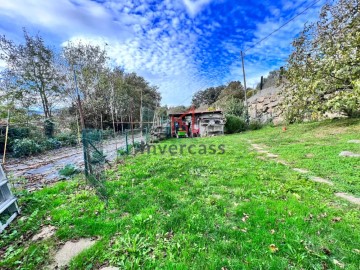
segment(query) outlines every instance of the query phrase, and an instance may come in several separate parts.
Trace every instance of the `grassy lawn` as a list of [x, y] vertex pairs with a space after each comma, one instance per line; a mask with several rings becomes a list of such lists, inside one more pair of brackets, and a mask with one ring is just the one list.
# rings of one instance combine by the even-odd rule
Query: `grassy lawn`
[[[24, 214], [0, 237], [0, 269], [40, 269], [49, 263], [57, 247], [67, 240], [85, 237], [98, 237], [95, 245], [72, 260], [70, 269], [97, 269], [106, 264], [126, 269], [339, 269], [360, 269], [360, 208], [333, 196], [334, 190], [351, 191], [359, 195], [359, 160], [338, 158], [338, 153], [344, 150], [359, 152], [359, 146], [345, 143], [350, 139], [359, 139], [356, 134], [360, 127], [359, 121], [341, 121], [334, 124], [326, 123], [296, 125], [290, 126], [287, 132], [282, 132], [280, 128], [266, 128], [259, 131], [221, 137], [169, 140], [157, 145], [163, 147], [171, 145], [194, 144], [192, 155], [185, 151], [181, 154], [145, 154], [127, 158], [124, 163], [108, 171], [107, 189], [109, 193], [108, 207], [96, 196], [94, 190], [87, 188], [81, 177], [29, 194], [22, 192], [20, 202]], [[270, 150], [297, 166], [309, 169], [320, 176], [326, 176], [338, 184], [334, 187], [312, 182], [281, 164], [256, 158], [258, 154], [251, 150], [248, 140], [268, 145]], [[50, 224], [58, 228], [53, 238], [34, 243], [30, 238], [45, 224]], [[212, 154], [208, 147], [213, 144], [217, 146], [221, 144], [225, 145], [225, 153]], [[205, 146], [208, 153], [198, 154]]]
[[288, 162], [294, 167], [302, 168], [310, 170], [315, 175], [326, 178], [334, 182], [337, 191], [341, 191], [348, 192], [360, 197], [360, 158], [342, 157], [338, 155], [343, 151], [349, 151], [360, 154], [360, 144], [348, 143], [349, 140], [360, 140], [360, 119], [349, 120], [330, 120], [322, 122], [315, 122], [288, 126], [285, 133], [280, 127], [268, 127], [258, 131], [246, 133], [244, 137], [250, 140], [254, 143], [265, 144], [270, 152], [277, 154], [284, 160]]

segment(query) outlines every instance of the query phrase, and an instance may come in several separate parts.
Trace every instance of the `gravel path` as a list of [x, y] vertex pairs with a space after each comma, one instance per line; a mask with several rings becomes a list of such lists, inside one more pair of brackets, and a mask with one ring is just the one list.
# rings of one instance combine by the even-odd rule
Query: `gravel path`
[[[40, 188], [47, 184], [55, 182], [61, 179], [57, 171], [68, 164], [73, 164], [78, 168], [83, 169], [84, 164], [82, 147], [65, 147], [59, 149], [50, 151], [36, 156], [25, 158], [11, 158], [7, 159], [5, 166], [4, 166], [7, 174], [10, 179], [19, 179], [13, 184], [18, 185], [23, 185], [30, 191]], [[103, 150], [107, 160], [111, 161], [115, 160], [117, 153], [116, 149], [126, 146], [125, 137], [121, 137], [113, 140], [104, 141], [103, 146]], [[135, 137], [135, 141], [141, 141], [141, 136], [139, 135]]]

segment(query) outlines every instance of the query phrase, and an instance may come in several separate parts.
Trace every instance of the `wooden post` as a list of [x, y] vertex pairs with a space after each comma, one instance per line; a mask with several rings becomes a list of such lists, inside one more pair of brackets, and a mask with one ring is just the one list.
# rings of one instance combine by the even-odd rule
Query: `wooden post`
[[6, 152], [7, 144], [8, 136], [9, 124], [10, 114], [10, 110], [8, 110], [7, 124], [6, 129], [5, 139], [4, 150], [3, 159], [2, 163], [5, 164], [6, 158]]
[[76, 112], [76, 121], [77, 125], [78, 139], [78, 143], [80, 147], [81, 141], [81, 136], [79, 122], [79, 118]]
[[247, 124], [249, 124], [249, 117], [248, 110], [247, 95], [246, 78], [244, 62], [244, 55], [242, 51], [241, 50], [242, 67], [243, 71], [244, 87], [244, 95], [245, 93], [244, 100], [246, 109], [245, 110], [245, 114], [246, 114], [245, 116]]
[[81, 128], [82, 130], [85, 129], [85, 124], [84, 120], [82, 107], [81, 102], [79, 91], [77, 85], [77, 81], [75, 69], [74, 70], [74, 78], [75, 84], [77, 95], [77, 100], [79, 108], [79, 112], [80, 118]]

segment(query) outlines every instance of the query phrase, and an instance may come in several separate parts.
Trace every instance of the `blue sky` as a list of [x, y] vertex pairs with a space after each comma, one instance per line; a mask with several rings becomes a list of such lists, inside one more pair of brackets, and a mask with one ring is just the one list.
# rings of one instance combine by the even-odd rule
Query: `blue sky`
[[[189, 104], [193, 93], [204, 88], [227, 83], [232, 80], [242, 80], [240, 51], [247, 48], [280, 26], [314, 1], [303, 0], [257, 1], [225, 0], [166, 0], [162, 1], [134, 0], [0, 0], [0, 33], [18, 42], [22, 42], [22, 27], [26, 27], [32, 34], [39, 33], [44, 37], [47, 43], [59, 48], [69, 40], [87, 42], [103, 46], [107, 43], [107, 51], [114, 64], [122, 66], [128, 73], [134, 71], [143, 76], [154, 85], [158, 85], [163, 98], [162, 103], [170, 105]], [[266, 75], [270, 71], [283, 65], [291, 49], [291, 41], [301, 30], [306, 22], [314, 21], [318, 17], [320, 8], [326, 0], [321, 0], [312, 8], [272, 36], [247, 52], [245, 59], [248, 86], [252, 87], [258, 82], [261, 75]], [[5, 63], [0, 63], [0, 67]]]

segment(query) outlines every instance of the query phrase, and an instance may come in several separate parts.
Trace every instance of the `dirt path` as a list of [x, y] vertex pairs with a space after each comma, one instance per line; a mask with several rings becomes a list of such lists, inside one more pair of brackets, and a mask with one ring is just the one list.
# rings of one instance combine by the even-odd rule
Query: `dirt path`
[[[253, 149], [258, 153], [261, 154], [266, 154], [266, 157], [284, 165], [301, 174], [307, 174], [311, 174], [311, 172], [305, 169], [299, 168], [292, 168], [288, 163], [284, 161], [279, 159], [278, 155], [273, 154], [266, 150], [265, 149], [265, 145], [254, 144], [250, 141], [248, 141]], [[350, 202], [354, 204], [360, 205], [360, 198], [354, 196], [350, 194], [339, 192], [338, 193], [334, 193], [334, 196], [341, 198]], [[311, 175], [308, 177], [312, 181], [325, 184], [332, 186], [334, 185], [332, 181], [317, 176]], [[260, 156], [260, 158], [266, 160], [263, 156]]]
[[[15, 181], [14, 185], [24, 185], [26, 189], [33, 190], [39, 188], [47, 184], [57, 181], [62, 178], [58, 175], [58, 170], [69, 164], [73, 164], [79, 168], [83, 169], [84, 164], [82, 147], [65, 147], [60, 149], [49, 151], [43, 154], [32, 157], [19, 159], [13, 158], [8, 159], [5, 165], [6, 171], [10, 179], [19, 179], [19, 181]], [[107, 160], [111, 161], [115, 160], [117, 153], [116, 149], [126, 146], [125, 137], [121, 137], [113, 140], [104, 141], [103, 146], [103, 150]], [[139, 135], [135, 137], [135, 141], [141, 141], [141, 136]]]

